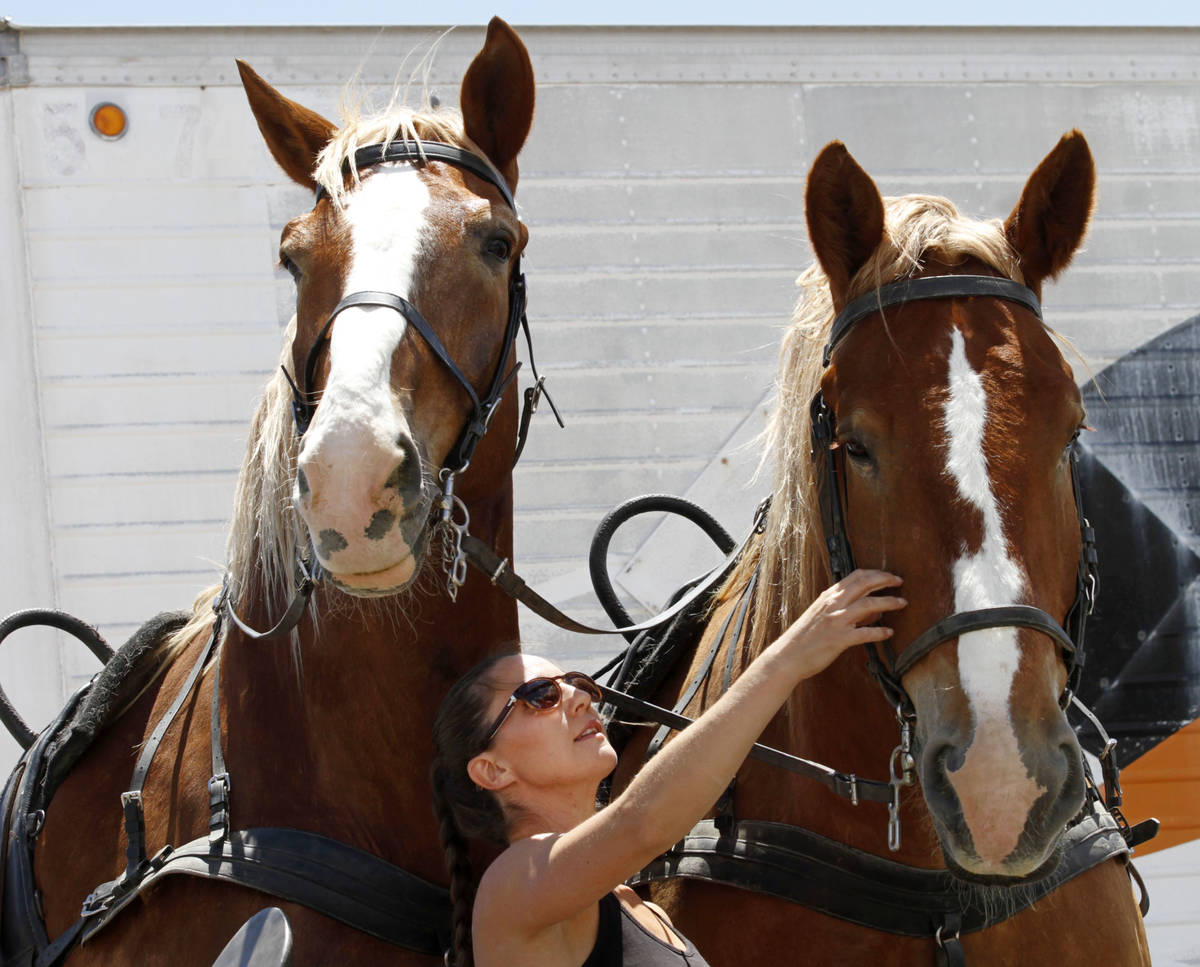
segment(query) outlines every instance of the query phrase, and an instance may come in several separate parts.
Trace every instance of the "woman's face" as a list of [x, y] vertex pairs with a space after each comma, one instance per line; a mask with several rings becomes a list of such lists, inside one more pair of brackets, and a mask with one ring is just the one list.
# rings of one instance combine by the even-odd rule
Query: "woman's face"
[[[512, 780], [534, 790], [548, 787], [588, 784], [588, 795], [594, 794], [595, 787], [615, 766], [617, 757], [605, 734], [599, 715], [588, 692], [559, 680], [562, 697], [557, 707], [537, 712], [519, 700], [512, 708], [487, 749], [481, 756], [486, 756], [505, 769]], [[548, 660], [530, 655], [513, 655], [501, 660], [492, 670], [488, 678], [492, 693], [485, 720], [490, 725], [502, 711], [513, 691], [521, 684], [535, 678], [556, 678], [563, 671]]]

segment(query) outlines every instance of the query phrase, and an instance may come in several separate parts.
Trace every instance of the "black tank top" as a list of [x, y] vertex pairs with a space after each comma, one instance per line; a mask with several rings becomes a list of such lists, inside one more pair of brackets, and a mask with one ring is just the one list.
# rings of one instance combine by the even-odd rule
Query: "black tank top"
[[581, 967], [710, 967], [691, 943], [674, 931], [685, 943], [687, 950], [681, 951], [650, 933], [627, 911], [614, 893], [609, 893], [599, 902], [599, 923], [596, 942], [590, 954]]

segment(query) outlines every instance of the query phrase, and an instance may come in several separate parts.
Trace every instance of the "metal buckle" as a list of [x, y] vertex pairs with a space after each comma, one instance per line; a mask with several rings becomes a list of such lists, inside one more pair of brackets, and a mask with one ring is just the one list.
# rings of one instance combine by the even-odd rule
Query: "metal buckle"
[[228, 772], [211, 776], [208, 782], [210, 807], [209, 838], [210, 845], [218, 843], [227, 837], [230, 825], [230, 802], [231, 780]]
[[960, 942], [960, 930], [956, 929], [953, 935], [943, 938], [942, 933], [944, 925], [939, 925], [935, 933], [935, 939], [939, 948], [945, 948], [946, 942]]
[[526, 404], [531, 414], [536, 414], [541, 399], [543, 394], [543, 388], [546, 376], [538, 376], [533, 386], [529, 388], [526, 399]]

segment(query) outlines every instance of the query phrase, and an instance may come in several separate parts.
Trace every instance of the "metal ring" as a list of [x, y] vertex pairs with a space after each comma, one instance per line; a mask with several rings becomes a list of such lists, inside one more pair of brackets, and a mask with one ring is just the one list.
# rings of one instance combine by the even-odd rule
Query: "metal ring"
[[[946, 940], [943, 940], [942, 933], [944, 925], [939, 925], [935, 933], [935, 939], [939, 947], [944, 949]], [[960, 941], [960, 930], [956, 930], [952, 937], [948, 937], [947, 940]]]

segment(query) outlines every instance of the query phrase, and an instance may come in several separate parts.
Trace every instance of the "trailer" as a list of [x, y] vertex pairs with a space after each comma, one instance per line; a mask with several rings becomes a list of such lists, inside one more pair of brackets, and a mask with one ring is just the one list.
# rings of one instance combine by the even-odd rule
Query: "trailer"
[[[538, 80], [538, 112], [522, 166], [520, 205], [531, 232], [527, 268], [539, 358], [569, 429], [536, 428], [517, 476], [517, 552], [523, 574], [557, 604], [600, 621], [584, 565], [591, 529], [612, 504], [647, 491], [679, 492], [717, 511], [731, 531], [745, 527], [767, 484], [748, 484], [770, 392], [779, 334], [791, 311], [794, 275], [810, 261], [803, 214], [804, 172], [827, 141], [842, 139], [889, 194], [935, 190], [972, 213], [1008, 211], [1030, 166], [1070, 127], [1083, 129], [1098, 160], [1099, 200], [1087, 249], [1045, 299], [1048, 323], [1077, 347], [1080, 385], [1108, 371], [1124, 390], [1093, 395], [1101, 435], [1088, 442], [1185, 569], [1200, 550], [1200, 322], [1200, 28], [576, 28], [522, 27]], [[7, 25], [0, 32], [0, 290], [5, 294], [0, 527], [10, 554], [0, 611], [56, 605], [94, 622], [115, 645], [155, 611], [183, 607], [218, 578], [245, 425], [291, 312], [291, 280], [273, 268], [279, 229], [312, 202], [271, 164], [245, 105], [233, 60], [239, 56], [291, 96], [335, 117], [343, 100], [413, 87], [453, 93], [477, 37], [450, 32], [427, 59], [436, 28], [44, 28]], [[1155, 743], [1125, 774], [1127, 814], [1162, 818], [1161, 850], [1142, 861], [1155, 901], [1148, 925], [1158, 965], [1200, 956], [1200, 915], [1191, 899], [1200, 883], [1200, 731], [1194, 723]], [[644, 614], [711, 561], [703, 539], [650, 518], [623, 529], [613, 547], [617, 583]], [[69, 640], [30, 632], [0, 650], [0, 679], [39, 725], [96, 669], [92, 656]], [[1192, 579], [1131, 633], [1186, 657], [1200, 650], [1200, 586]], [[581, 644], [527, 616], [525, 639], [585, 667], [612, 648]], [[1178, 726], [1200, 714], [1200, 679], [1182, 685]], [[1163, 670], [1132, 668], [1142, 686]], [[359, 87], [346, 93], [341, 80], [358, 72]]]

